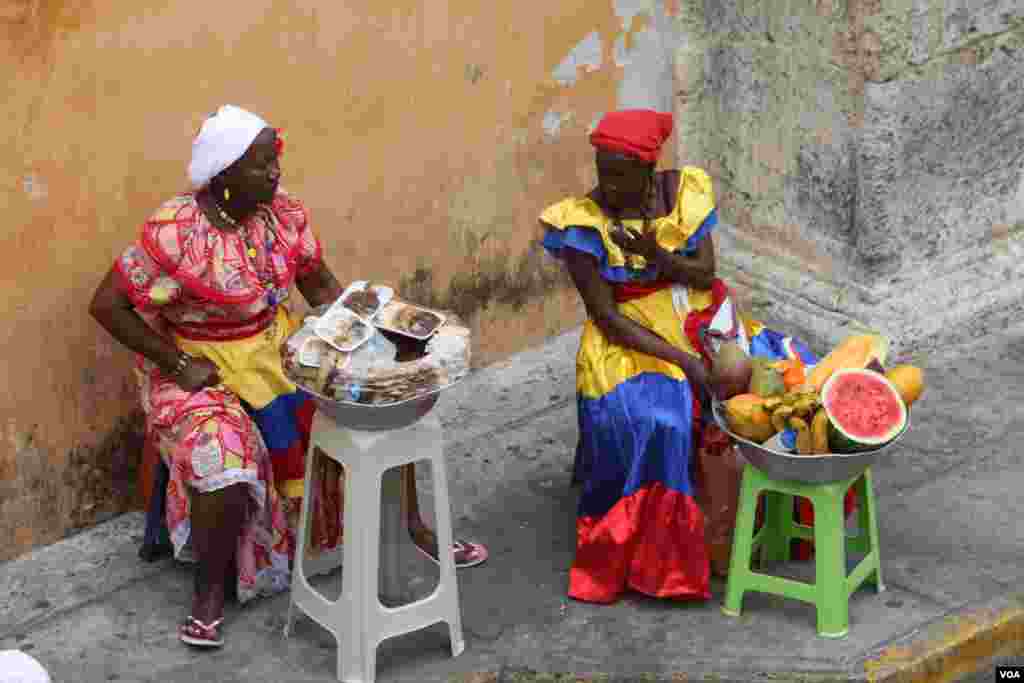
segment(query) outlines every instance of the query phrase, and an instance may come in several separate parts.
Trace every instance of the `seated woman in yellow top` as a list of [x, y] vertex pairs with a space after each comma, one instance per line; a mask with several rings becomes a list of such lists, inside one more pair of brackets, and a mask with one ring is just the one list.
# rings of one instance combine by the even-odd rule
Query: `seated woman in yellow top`
[[778, 358], [800, 357], [809, 364], [816, 360], [804, 345], [747, 319], [741, 322], [723, 282], [716, 278], [715, 252], [711, 232], [717, 221], [711, 179], [699, 168], [655, 172], [657, 157], [674, 124], [671, 115], [646, 110], [616, 111], [603, 118], [590, 138], [595, 147], [599, 186], [587, 196], [567, 199], [548, 208], [541, 217], [547, 251], [565, 263], [588, 312], [577, 360], [579, 440], [573, 481], [582, 484], [577, 523], [577, 553], [570, 575], [569, 595], [577, 600], [611, 603], [627, 588], [658, 598], [709, 599], [709, 565], [702, 512], [695, 503], [691, 467], [701, 416], [707, 413], [709, 359], [704, 340], [709, 328], [738, 341], [754, 355]]

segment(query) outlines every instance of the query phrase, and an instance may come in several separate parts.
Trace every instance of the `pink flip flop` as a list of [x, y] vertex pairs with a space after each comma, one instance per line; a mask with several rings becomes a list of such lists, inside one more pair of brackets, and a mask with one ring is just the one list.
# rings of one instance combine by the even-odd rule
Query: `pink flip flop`
[[192, 646], [206, 648], [220, 648], [224, 643], [219, 628], [223, 621], [223, 617], [209, 624], [205, 624], [189, 615], [186, 623], [179, 628], [179, 636], [182, 642]]
[[[485, 562], [489, 556], [487, 549], [484, 545], [477, 543], [456, 540], [452, 545], [452, 551], [456, 554], [462, 552], [465, 558], [462, 562], [456, 561], [455, 565], [457, 569], [464, 569], [477, 566]], [[439, 566], [439, 561], [418, 545], [414, 543], [414, 546], [426, 557]]]

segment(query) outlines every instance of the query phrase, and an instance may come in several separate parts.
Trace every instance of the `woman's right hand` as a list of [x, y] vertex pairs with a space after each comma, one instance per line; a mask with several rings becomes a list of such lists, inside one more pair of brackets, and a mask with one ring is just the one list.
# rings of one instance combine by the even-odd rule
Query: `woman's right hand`
[[683, 371], [696, 394], [698, 399], [705, 408], [709, 408], [711, 400], [718, 398], [710, 376], [701, 359], [685, 353], [677, 364]]
[[217, 366], [207, 359], [200, 357], [193, 357], [188, 362], [180, 374], [175, 378], [178, 385], [187, 392], [192, 393], [220, 384], [221, 380]]

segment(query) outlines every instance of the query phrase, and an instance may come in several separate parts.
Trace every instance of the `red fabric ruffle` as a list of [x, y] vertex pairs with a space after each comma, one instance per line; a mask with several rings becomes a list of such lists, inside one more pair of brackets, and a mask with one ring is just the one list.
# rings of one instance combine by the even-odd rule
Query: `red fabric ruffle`
[[644, 487], [620, 501], [600, 519], [585, 517], [577, 519], [577, 552], [569, 577], [569, 596], [580, 601], [609, 604], [616, 601], [620, 594], [629, 589], [654, 597], [684, 600], [706, 600], [711, 598], [709, 583], [710, 568], [705, 539], [703, 514], [692, 497], [668, 488], [659, 482]]

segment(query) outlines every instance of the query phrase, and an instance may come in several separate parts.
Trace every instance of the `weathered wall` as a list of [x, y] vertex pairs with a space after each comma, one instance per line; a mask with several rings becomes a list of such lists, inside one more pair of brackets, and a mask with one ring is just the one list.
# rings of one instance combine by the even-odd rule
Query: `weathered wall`
[[758, 314], [783, 320], [826, 346], [858, 325], [878, 329], [892, 336], [898, 351], [909, 354], [978, 334], [1018, 316], [1021, 309], [1020, 261], [1024, 191], [1024, 4], [1013, 0], [705, 0], [683, 16], [690, 43], [678, 52], [680, 115], [687, 127], [680, 140], [680, 155], [710, 167], [721, 195], [724, 221], [718, 242], [725, 271], [748, 294]]
[[541, 3], [423, 0], [284, 3], [254, 0], [240, 13], [234, 3], [127, 1], [0, 0], [0, 106], [7, 124], [0, 139], [0, 198], [6, 221], [1, 250], [3, 375], [10, 392], [0, 400], [0, 561], [131, 506], [133, 490], [113, 484], [138, 458], [138, 417], [129, 357], [86, 314], [89, 296], [114, 258], [136, 235], [140, 222], [158, 203], [184, 188], [190, 138], [206, 114], [227, 101], [252, 109], [286, 130], [285, 185], [307, 203], [326, 249], [326, 259], [343, 281], [365, 277], [392, 282], [413, 299], [457, 309], [474, 321], [476, 362], [491, 362], [581, 321], [578, 299], [539, 248], [536, 216], [544, 205], [593, 182], [586, 130], [602, 112], [621, 106], [671, 106], [675, 2], [558, 0]]

